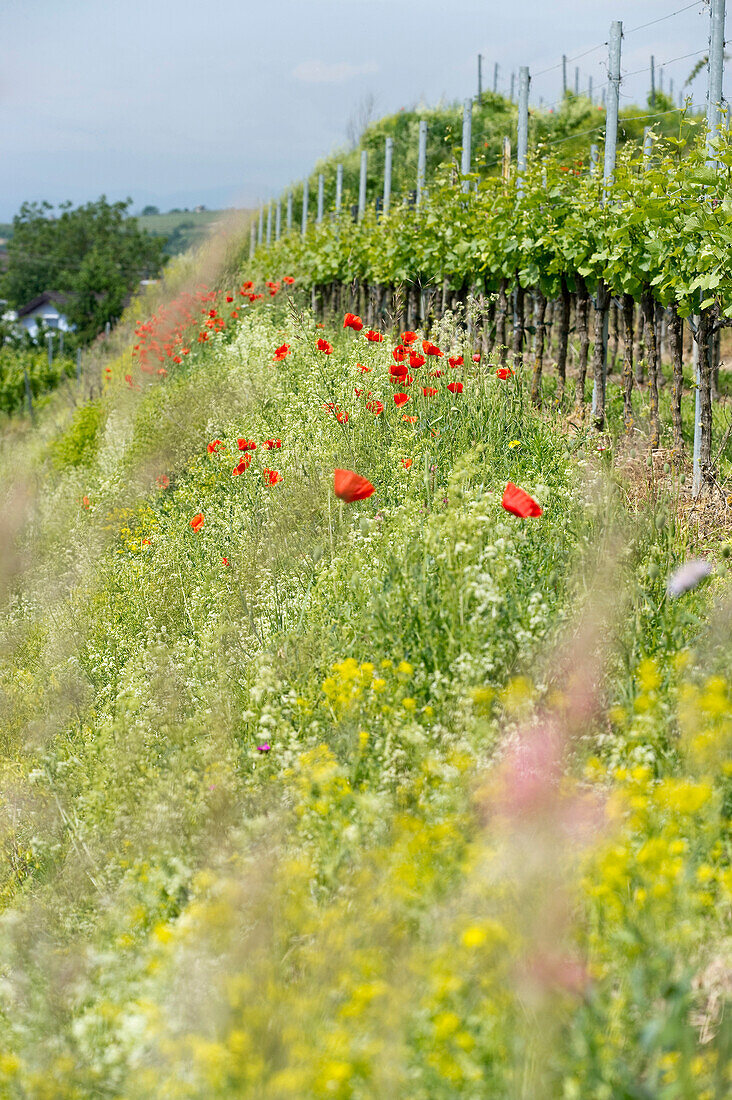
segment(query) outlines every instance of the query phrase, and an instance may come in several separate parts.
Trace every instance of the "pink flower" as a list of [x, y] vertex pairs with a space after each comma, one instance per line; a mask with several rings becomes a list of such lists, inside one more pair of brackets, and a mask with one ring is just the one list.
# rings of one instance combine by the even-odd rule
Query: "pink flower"
[[667, 593], [670, 598], [676, 598], [697, 586], [700, 582], [708, 577], [713, 571], [711, 563], [703, 559], [693, 559], [680, 566], [670, 577], [667, 584]]

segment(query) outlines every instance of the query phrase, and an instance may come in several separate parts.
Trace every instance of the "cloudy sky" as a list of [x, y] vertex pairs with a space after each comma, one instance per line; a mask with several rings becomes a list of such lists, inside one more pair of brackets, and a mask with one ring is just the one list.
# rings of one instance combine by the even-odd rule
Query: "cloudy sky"
[[[23, 200], [86, 202], [104, 193], [111, 198], [133, 197], [135, 210], [150, 202], [161, 207], [248, 205], [277, 194], [308, 170], [314, 160], [345, 141], [348, 123], [371, 94], [379, 115], [423, 103], [460, 99], [476, 91], [477, 53], [484, 54], [484, 87], [492, 87], [495, 62], [499, 63], [498, 90], [508, 91], [512, 71], [527, 63], [532, 72], [532, 101], [550, 104], [561, 96], [561, 55], [568, 54], [570, 85], [578, 65], [582, 90], [592, 75], [595, 90], [606, 80], [604, 45], [612, 18], [624, 23], [623, 62], [625, 103], [645, 100], [650, 54], [664, 67], [664, 88], [673, 78], [675, 96], [708, 42], [708, 7], [704, 0], [602, 0], [230, 0], [0, 0], [0, 32], [4, 46], [0, 75], [0, 220], [9, 220]], [[705, 74], [691, 86], [695, 102], [704, 102]]]

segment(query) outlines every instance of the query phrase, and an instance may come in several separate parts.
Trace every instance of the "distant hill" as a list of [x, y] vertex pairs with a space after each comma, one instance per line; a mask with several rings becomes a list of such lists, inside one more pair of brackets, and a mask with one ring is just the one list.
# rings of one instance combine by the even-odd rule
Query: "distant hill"
[[203, 241], [211, 227], [224, 218], [229, 211], [205, 211], [200, 212], [179, 211], [157, 214], [138, 215], [139, 226], [154, 236], [166, 238], [164, 252], [171, 256], [180, 254]]

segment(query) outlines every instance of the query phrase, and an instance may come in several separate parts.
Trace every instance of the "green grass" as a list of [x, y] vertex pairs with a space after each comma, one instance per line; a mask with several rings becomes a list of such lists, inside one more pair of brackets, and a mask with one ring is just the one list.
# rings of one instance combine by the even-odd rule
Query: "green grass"
[[[0, 455], [2, 485], [12, 486], [24, 470], [24, 495], [7, 492], [4, 516], [16, 557], [3, 559], [0, 584], [6, 607], [1, 636], [3, 844], [0, 1017], [0, 1082], [7, 1097], [391, 1097], [418, 1100], [509, 1097], [726, 1097], [730, 1081], [729, 1033], [713, 976], [728, 942], [732, 887], [728, 859], [729, 754], [732, 743], [727, 549], [717, 546], [714, 579], [676, 602], [664, 595], [667, 573], [697, 549], [692, 532], [669, 521], [665, 496], [625, 505], [621, 473], [607, 477], [592, 440], [567, 434], [553, 412], [532, 410], [524, 375], [503, 383], [489, 362], [473, 366], [465, 337], [448, 323], [432, 337], [470, 363], [434, 380], [436, 397], [421, 394], [435, 363], [418, 368], [407, 405], [397, 410], [388, 373], [390, 346], [317, 324], [301, 303], [228, 304], [218, 296], [225, 331], [198, 343], [206, 319], [192, 309], [191, 354], [164, 377], [140, 372], [126, 349], [114, 361], [102, 395], [75, 412], [47, 408], [35, 431], [6, 436]], [[349, 505], [331, 491], [336, 467], [357, 470], [376, 486], [372, 497]], [[527, 489], [545, 509], [539, 519], [521, 520], [500, 506], [508, 479]], [[239, 438], [258, 442], [248, 469], [234, 478]], [[700, 1042], [698, 1013], [709, 1014], [711, 1038]], [[322, 335], [334, 345], [330, 357], [315, 349]], [[376, 417], [365, 405], [377, 396], [386, 408]], [[272, 355], [285, 342], [292, 352], [280, 363]], [[339, 423], [325, 405], [349, 412]]]

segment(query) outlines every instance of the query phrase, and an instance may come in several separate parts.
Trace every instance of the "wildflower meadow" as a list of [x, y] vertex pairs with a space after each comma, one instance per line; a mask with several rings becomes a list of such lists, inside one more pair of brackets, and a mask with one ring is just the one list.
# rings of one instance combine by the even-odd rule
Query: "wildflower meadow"
[[732, 1094], [731, 951], [732, 662], [729, 517], [690, 513], [684, 463], [635, 462], [613, 433], [597, 435], [588, 417], [572, 423], [559, 405], [532, 401], [532, 366], [477, 344], [459, 308], [408, 331], [393, 317], [313, 312], [308, 283], [268, 249], [266, 278], [248, 266], [248, 239], [211, 272], [200, 254], [171, 262], [165, 285], [134, 301], [91, 377], [63, 384], [32, 424], [18, 417], [4, 425], [0, 455], [1, 737], [0, 1096], [11, 1098], [214, 1098], [720, 1100]]

